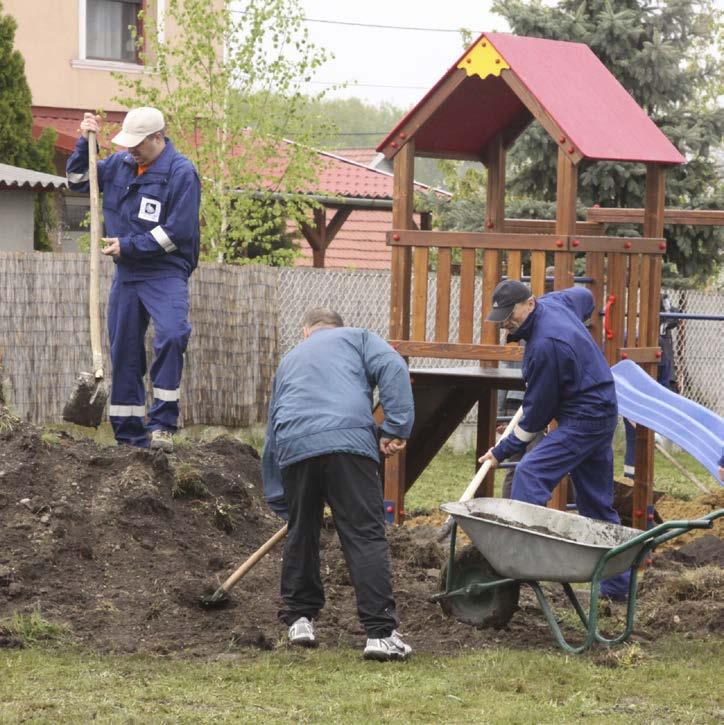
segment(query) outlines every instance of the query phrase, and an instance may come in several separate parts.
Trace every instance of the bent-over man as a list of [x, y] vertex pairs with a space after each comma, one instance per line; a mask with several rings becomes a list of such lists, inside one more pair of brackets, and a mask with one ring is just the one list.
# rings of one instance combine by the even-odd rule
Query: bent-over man
[[[504, 280], [493, 291], [493, 308], [487, 319], [501, 324], [508, 332], [508, 340], [526, 340], [522, 371], [526, 389], [522, 404], [523, 416], [513, 432], [485, 454], [479, 461], [489, 460], [495, 466], [516, 452], [521, 451], [555, 418], [558, 425], [531, 451], [524, 455], [514, 474], [511, 495], [512, 499], [545, 506], [558, 482], [569, 472], [574, 484], [578, 510], [584, 516], [620, 525], [620, 518], [613, 506], [613, 456], [612, 441], [617, 422], [617, 404], [613, 379], [608, 363], [583, 322], [594, 312], [594, 299], [586, 288], [572, 288], [535, 298], [525, 284], [515, 280]], [[628, 573], [602, 580], [601, 595], [622, 601], [628, 593]]]
[[[314, 622], [326, 601], [320, 575], [319, 543], [325, 502], [329, 505], [355, 590], [359, 618], [368, 635], [363, 658], [381, 660], [406, 659], [412, 648], [401, 639], [393, 594], [388, 546], [385, 534], [382, 488], [378, 472], [380, 455], [388, 456], [402, 449], [412, 429], [414, 413], [408, 369], [399, 354], [377, 335], [365, 329], [345, 327], [339, 314], [328, 309], [312, 309], [303, 319], [303, 341], [284, 357], [276, 373], [269, 409], [269, 420], [263, 460], [265, 494], [271, 507], [289, 521], [282, 566], [280, 620], [289, 626], [289, 642], [306, 646], [316, 646]], [[377, 386], [385, 417], [379, 431], [372, 416], [373, 390]]]

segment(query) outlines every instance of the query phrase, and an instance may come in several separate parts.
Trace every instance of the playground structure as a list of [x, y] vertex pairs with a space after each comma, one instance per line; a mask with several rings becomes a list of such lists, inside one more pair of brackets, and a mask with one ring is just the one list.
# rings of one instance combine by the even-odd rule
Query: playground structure
[[[666, 210], [664, 205], [666, 168], [686, 161], [586, 45], [484, 32], [382, 142], [377, 149], [394, 162], [393, 227], [387, 238], [393, 249], [389, 341], [403, 356], [480, 361], [480, 368], [411, 369], [416, 408], [416, 424], [406, 450], [385, 463], [385, 498], [389, 520], [399, 522], [404, 516], [404, 495], [469, 411], [478, 402], [477, 456], [495, 443], [497, 389], [523, 387], [519, 370], [498, 368], [499, 361], [521, 361], [523, 350], [516, 344], [500, 345], [498, 326], [483, 320], [490, 310], [492, 290], [504, 274], [520, 280], [527, 268], [533, 295], [545, 293], [545, 269], [552, 257], [556, 291], [573, 285], [576, 259], [585, 264], [585, 281], [603, 315], [593, 314], [591, 332], [611, 365], [628, 358], [654, 377], [660, 353], [658, 346], [659, 304]], [[414, 156], [482, 161], [487, 169], [486, 232], [439, 232], [416, 229], [412, 219]], [[505, 218], [505, 153], [531, 121], [537, 120], [558, 145], [556, 221]], [[618, 210], [621, 222], [635, 220], [643, 223], [642, 237], [606, 237], [602, 221], [620, 221], [606, 216], [584, 222], [576, 219], [578, 171], [582, 159], [642, 163], [647, 167], [644, 210]], [[653, 522], [654, 431], [637, 426], [633, 525], [644, 529]], [[454, 253], [459, 262], [460, 292], [456, 301], [450, 295]], [[549, 506], [565, 509], [567, 493], [565, 480], [555, 490]], [[436, 291], [434, 301], [427, 292], [431, 253], [435, 254]], [[460, 321], [457, 339], [450, 339], [450, 308], [456, 303]], [[482, 259], [482, 306], [476, 310], [473, 291]], [[493, 474], [486, 476], [478, 493], [493, 496]], [[434, 329], [427, 329], [428, 306], [434, 305]], [[697, 223], [697, 212], [682, 212], [691, 223]]]

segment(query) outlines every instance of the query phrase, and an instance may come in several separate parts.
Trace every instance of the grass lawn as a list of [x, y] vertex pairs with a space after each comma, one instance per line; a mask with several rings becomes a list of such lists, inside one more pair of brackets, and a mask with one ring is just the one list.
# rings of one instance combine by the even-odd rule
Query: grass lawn
[[595, 655], [569, 657], [560, 653], [496, 649], [453, 657], [422, 656], [405, 663], [367, 663], [353, 650], [291, 652], [285, 649], [269, 653], [242, 653], [232, 661], [197, 662], [134, 656], [109, 657], [46, 648], [0, 652], [0, 722], [196, 722], [482, 722], [561, 723], [585, 718], [592, 722], [649, 722], [718, 723], [724, 714], [721, 688], [722, 674], [721, 643], [669, 639], [643, 649], [636, 644], [620, 649], [618, 658], [597, 662]]

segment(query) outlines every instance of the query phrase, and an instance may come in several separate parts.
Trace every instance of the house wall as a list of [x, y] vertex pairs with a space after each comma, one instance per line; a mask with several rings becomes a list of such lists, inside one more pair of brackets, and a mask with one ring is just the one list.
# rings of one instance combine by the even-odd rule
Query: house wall
[[[25, 58], [26, 76], [31, 89], [33, 105], [59, 108], [100, 109], [107, 111], [125, 110], [111, 99], [118, 93], [117, 83], [111, 74], [114, 70], [135, 77], [145, 72], [141, 65], [104, 61], [86, 60], [82, 41], [85, 0], [3, 0], [4, 12], [13, 16], [17, 22], [15, 46]], [[146, 0], [147, 14], [162, 17], [167, 0]], [[178, 31], [171, 23], [167, 23], [164, 32], [166, 39], [172, 39]], [[209, 0], [216, 4], [222, 0]]]
[[0, 191], [0, 237], [0, 251], [33, 251], [34, 224], [34, 205], [35, 193], [24, 191]]

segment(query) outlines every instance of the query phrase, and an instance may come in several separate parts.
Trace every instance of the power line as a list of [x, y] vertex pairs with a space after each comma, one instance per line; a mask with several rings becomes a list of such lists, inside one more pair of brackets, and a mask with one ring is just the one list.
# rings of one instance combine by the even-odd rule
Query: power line
[[303, 81], [307, 84], [324, 85], [337, 85], [351, 87], [383, 88], [394, 89], [426, 90], [429, 90], [429, 86], [413, 86], [384, 84], [376, 84], [352, 82], [345, 81], [341, 82], [313, 81]]
[[[399, 30], [421, 32], [455, 33], [460, 35], [462, 28], [453, 29], [443, 28], [432, 28], [409, 26], [388, 25], [335, 20], [312, 18], [302, 18], [304, 22], [336, 25], [374, 29]], [[231, 10], [233, 14], [246, 15], [248, 12], [241, 10]], [[470, 31], [470, 32], [479, 34], [484, 31]]]
[[[328, 24], [347, 26], [368, 28], [375, 29], [385, 29], [424, 32], [432, 32], [453, 33], [460, 34], [462, 29], [429, 28], [409, 26], [386, 25], [344, 21], [339, 21], [323, 19], [309, 18], [304, 18], [305, 22]], [[480, 34], [481, 31], [471, 31], [471, 32]]]

